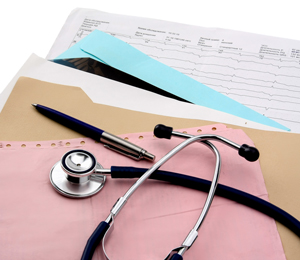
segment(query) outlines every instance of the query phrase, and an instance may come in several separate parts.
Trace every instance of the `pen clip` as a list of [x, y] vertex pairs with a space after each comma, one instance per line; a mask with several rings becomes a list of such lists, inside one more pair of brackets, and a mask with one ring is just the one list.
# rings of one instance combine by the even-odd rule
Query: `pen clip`
[[105, 144], [104, 147], [110, 150], [117, 152], [130, 158], [136, 160], [140, 160], [144, 157], [140, 155], [142, 154], [136, 155], [138, 154], [131, 153], [127, 151], [121, 149], [111, 145]]

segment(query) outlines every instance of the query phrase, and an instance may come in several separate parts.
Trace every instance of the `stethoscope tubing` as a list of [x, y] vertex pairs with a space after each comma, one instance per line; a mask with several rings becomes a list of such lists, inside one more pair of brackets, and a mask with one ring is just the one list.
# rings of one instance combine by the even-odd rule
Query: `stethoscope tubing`
[[[215, 194], [218, 196], [234, 201], [251, 208], [256, 210], [274, 219], [284, 225], [300, 237], [300, 222], [294, 217], [278, 207], [267, 201], [243, 191], [218, 183]], [[170, 183], [176, 185], [201, 191], [208, 192], [210, 188], [211, 181], [187, 175], [172, 172], [164, 171], [158, 171], [153, 173], [149, 178], [152, 179], [169, 182]], [[131, 178], [139, 178], [147, 169], [131, 167], [123, 167], [111, 166], [111, 178], [119, 179], [124, 178], [124, 179]]]
[[[222, 184], [218, 184], [215, 194], [218, 196], [229, 199], [256, 210], [274, 219], [288, 228], [300, 237], [300, 222], [294, 217], [278, 207], [269, 202], [248, 193], [242, 191]], [[211, 185], [211, 181], [178, 173], [158, 170], [151, 175], [150, 179], [168, 182], [172, 184], [197, 190], [205, 192], [209, 191]], [[104, 236], [110, 225], [103, 220], [97, 227], [87, 242], [81, 260], [89, 260], [92, 258], [94, 251]], [[149, 169], [130, 167], [123, 167], [111, 166], [111, 178], [118, 179], [138, 178]], [[181, 255], [175, 255], [171, 260], [182, 259]]]

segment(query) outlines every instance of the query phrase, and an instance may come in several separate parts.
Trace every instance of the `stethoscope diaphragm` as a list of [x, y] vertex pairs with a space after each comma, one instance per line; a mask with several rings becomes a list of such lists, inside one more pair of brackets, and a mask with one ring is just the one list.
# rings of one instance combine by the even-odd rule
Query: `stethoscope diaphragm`
[[102, 165], [98, 163], [94, 155], [88, 151], [82, 150], [72, 150], [63, 155], [62, 159], [53, 166], [50, 172], [50, 180], [52, 185], [56, 191], [63, 195], [67, 197], [74, 198], [83, 198], [91, 196], [95, 194], [100, 191], [103, 187], [106, 180], [106, 176], [98, 174], [94, 174], [97, 169], [103, 169]]

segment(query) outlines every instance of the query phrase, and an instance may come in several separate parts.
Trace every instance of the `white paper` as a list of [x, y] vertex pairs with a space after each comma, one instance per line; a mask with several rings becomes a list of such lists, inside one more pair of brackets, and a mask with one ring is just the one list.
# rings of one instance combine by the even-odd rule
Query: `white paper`
[[95, 29], [101, 30], [114, 36], [130, 44], [151, 57], [170, 66], [212, 88], [247, 106], [289, 128], [294, 132], [300, 132], [300, 41], [279, 38], [234, 31], [215, 28], [206, 28], [156, 20], [111, 14], [89, 9], [76, 9], [71, 13], [47, 57], [49, 59], [55, 58]]
[[95, 75], [54, 63], [41, 58], [32, 53], [28, 60], [9, 84], [5, 90], [0, 96], [0, 113], [19, 76], [29, 77], [44, 81], [65, 85], [79, 87], [90, 97], [93, 102], [106, 105], [127, 109], [149, 113], [174, 117], [205, 120], [218, 122], [253, 128], [267, 130], [278, 131], [278, 129], [259, 124], [255, 122], [247, 121], [241, 118], [225, 113], [204, 107], [179, 101], [161, 96], [157, 94], [140, 89]]

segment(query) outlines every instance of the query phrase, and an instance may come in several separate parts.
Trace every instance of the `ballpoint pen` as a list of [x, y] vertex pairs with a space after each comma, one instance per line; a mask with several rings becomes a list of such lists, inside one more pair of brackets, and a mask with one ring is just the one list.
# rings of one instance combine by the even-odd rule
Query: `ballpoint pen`
[[37, 104], [32, 104], [37, 110], [39, 112], [49, 118], [75, 131], [102, 143], [104, 143], [104, 146], [109, 149], [117, 152], [136, 160], [145, 159], [152, 161], [155, 159], [155, 156], [144, 149], [132, 143], [114, 135], [72, 117], [60, 112], [50, 108]]

